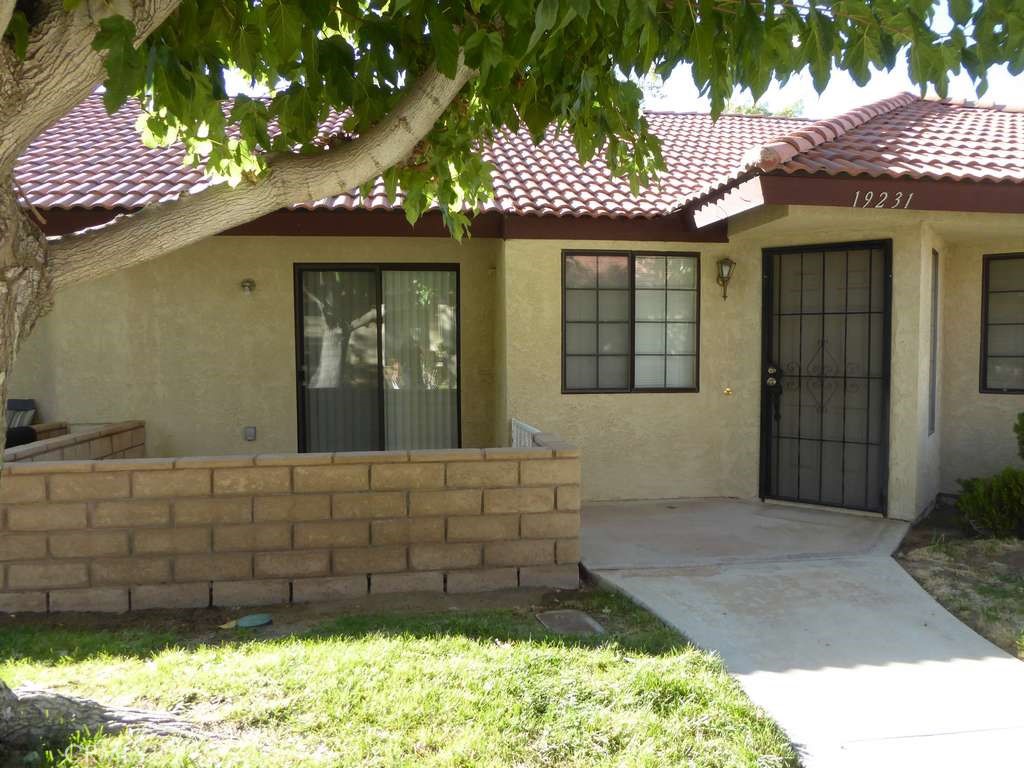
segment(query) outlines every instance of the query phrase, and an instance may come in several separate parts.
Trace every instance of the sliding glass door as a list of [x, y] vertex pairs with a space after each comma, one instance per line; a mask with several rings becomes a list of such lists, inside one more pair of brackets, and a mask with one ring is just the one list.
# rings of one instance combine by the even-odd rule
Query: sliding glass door
[[345, 451], [387, 449], [449, 448], [459, 446], [458, 297], [458, 273], [456, 267], [402, 267], [376, 266], [344, 267], [300, 266], [296, 268], [296, 288], [300, 451]]

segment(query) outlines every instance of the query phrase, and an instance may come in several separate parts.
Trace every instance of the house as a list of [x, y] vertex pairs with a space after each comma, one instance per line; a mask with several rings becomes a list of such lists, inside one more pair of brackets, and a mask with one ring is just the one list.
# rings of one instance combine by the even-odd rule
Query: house
[[[494, 167], [495, 200], [475, 218], [471, 238], [457, 244], [432, 213], [412, 228], [379, 187], [366, 199], [352, 193], [295, 206], [110, 277], [66, 289], [23, 347], [11, 383], [11, 397], [34, 397], [43, 416], [78, 423], [144, 419], [149, 457], [508, 446], [511, 419], [560, 436], [581, 449], [583, 498], [766, 497], [915, 518], [960, 478], [994, 472], [1015, 459], [1011, 419], [1024, 408], [1024, 112], [1007, 108], [924, 99], [905, 94], [823, 121], [751, 116], [651, 113], [669, 167], [658, 186], [635, 196], [597, 160], [582, 168], [564, 136], [535, 147], [525, 134], [504, 135], [486, 154]], [[53, 234], [76, 230], [203, 185], [202, 171], [182, 166], [180, 150], [142, 147], [129, 107], [108, 118], [94, 95], [45, 133], [24, 155], [16, 179]]]

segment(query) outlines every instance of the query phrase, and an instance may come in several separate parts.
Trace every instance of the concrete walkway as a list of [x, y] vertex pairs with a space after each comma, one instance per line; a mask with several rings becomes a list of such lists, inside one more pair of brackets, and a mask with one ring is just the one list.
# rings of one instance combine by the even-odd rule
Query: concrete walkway
[[583, 565], [598, 578], [647, 607], [700, 646], [717, 651], [748, 694], [783, 727], [797, 747], [807, 768], [999, 767], [1024, 765], [1024, 666], [957, 621], [915, 583], [890, 556], [905, 532], [906, 524], [876, 518], [749, 502], [706, 501], [605, 503], [588, 505], [583, 514]]

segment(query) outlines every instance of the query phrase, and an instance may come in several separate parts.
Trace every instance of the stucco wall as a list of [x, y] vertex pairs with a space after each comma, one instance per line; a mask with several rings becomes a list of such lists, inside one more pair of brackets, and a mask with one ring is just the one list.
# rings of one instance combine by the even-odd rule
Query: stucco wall
[[[1014, 225], [1012, 217], [800, 207], [765, 210], [732, 221], [729, 244], [580, 241], [507, 241], [499, 266], [506, 292], [503, 353], [509, 415], [560, 433], [583, 449], [583, 490], [587, 499], [723, 496], [750, 497], [758, 495], [758, 472], [761, 354], [761, 250], [767, 247], [888, 239], [893, 241], [893, 296], [888, 511], [893, 518], [912, 519], [930, 505], [939, 487], [939, 458], [944, 440], [969, 452], [974, 440], [942, 426], [952, 418], [941, 402], [954, 398], [947, 383], [941, 383], [937, 430], [928, 435], [928, 402], [930, 345], [931, 249], [939, 249], [945, 266], [955, 253], [948, 241], [977, 238], [978, 233]], [[561, 395], [561, 338], [560, 253], [573, 248], [698, 251], [701, 255], [700, 393], [653, 394]], [[725, 302], [715, 281], [715, 261], [726, 254], [738, 263]], [[942, 360], [950, 348], [940, 342], [939, 376], [963, 377], [959, 360]], [[939, 279], [953, 286], [960, 278], [952, 273]], [[980, 292], [980, 271], [974, 288]], [[976, 378], [976, 360], [969, 369]]]
[[948, 492], [959, 491], [958, 479], [995, 473], [1007, 465], [1020, 465], [1011, 424], [1018, 413], [1024, 411], [1024, 395], [980, 393], [980, 363], [982, 276], [982, 261], [985, 254], [1024, 252], [1024, 233], [1014, 237], [981, 237], [960, 242], [943, 255], [943, 339], [944, 373], [941, 401], [943, 430], [941, 452], [941, 490]]
[[[97, 422], [136, 418], [147, 421], [149, 456], [292, 451], [297, 446], [294, 329], [293, 264], [304, 262], [370, 263], [439, 262], [460, 264], [462, 311], [461, 340], [463, 444], [471, 448], [494, 444], [494, 269], [499, 242], [480, 239], [459, 244], [444, 238], [216, 237], [162, 258], [97, 281], [60, 292], [54, 308], [28, 340], [17, 360], [10, 390], [11, 397], [34, 397], [45, 417], [75, 422]], [[255, 292], [247, 296], [238, 286], [245, 277], [256, 280]], [[257, 441], [243, 440], [243, 426], [257, 426]]]

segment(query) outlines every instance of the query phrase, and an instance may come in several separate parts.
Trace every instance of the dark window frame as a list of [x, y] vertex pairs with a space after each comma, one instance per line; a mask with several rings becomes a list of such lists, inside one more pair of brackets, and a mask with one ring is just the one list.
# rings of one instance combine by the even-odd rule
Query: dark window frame
[[[618, 249], [563, 249], [560, 256], [561, 324], [561, 391], [562, 395], [700, 393], [701, 304], [701, 252]], [[628, 386], [624, 388], [609, 389], [589, 388], [568, 388], [566, 384], [566, 328], [567, 324], [566, 309], [566, 272], [567, 258], [574, 256], [628, 256], [629, 295], [628, 344]], [[635, 383], [636, 373], [635, 369], [636, 363], [635, 343], [636, 333], [636, 300], [635, 261], [637, 256], [682, 257], [694, 258], [696, 263], [695, 286], [695, 320], [694, 386], [685, 388], [664, 387], [660, 388], [638, 388]], [[665, 353], [664, 358], [672, 356]]]
[[979, 394], [996, 394], [1019, 395], [1024, 394], [1024, 387], [1016, 388], [995, 388], [988, 386], [987, 378], [988, 346], [988, 324], [989, 301], [990, 266], [993, 261], [1016, 260], [1024, 260], [1024, 252], [1013, 252], [1015, 253], [987, 254], [983, 256], [982, 265], [981, 320], [980, 335], [979, 388]]
[[[383, 272], [388, 271], [449, 271], [455, 273], [456, 329], [457, 443], [456, 448], [463, 448], [462, 325], [461, 263], [413, 262], [375, 263], [353, 262], [293, 262], [293, 339], [294, 343], [297, 434], [297, 453], [308, 453], [305, 419], [303, 336], [304, 320], [302, 312], [302, 274], [307, 271], [338, 271], [375, 272], [377, 287], [377, 312], [378, 373], [381, 368], [380, 350], [382, 342], [383, 327], [380, 321], [383, 298]], [[385, 447], [385, 435], [383, 391], [384, 386], [383, 375], [378, 375], [379, 407], [381, 411], [380, 426], [380, 450], [392, 450]]]

